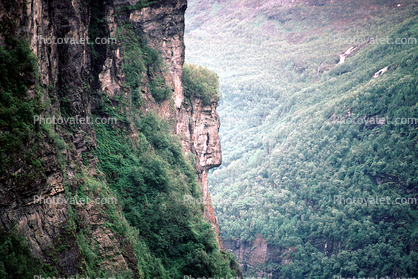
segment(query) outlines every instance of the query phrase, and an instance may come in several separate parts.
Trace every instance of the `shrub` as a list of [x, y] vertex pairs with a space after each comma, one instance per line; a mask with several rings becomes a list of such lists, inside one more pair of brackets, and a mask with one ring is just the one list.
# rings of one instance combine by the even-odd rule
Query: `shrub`
[[0, 228], [0, 278], [32, 278], [36, 275], [45, 275], [41, 268], [46, 266], [31, 255], [30, 246], [26, 241], [22, 235], [16, 232], [6, 232], [4, 229]]
[[212, 99], [217, 102], [220, 98], [219, 92], [219, 80], [217, 74], [204, 67], [185, 63], [183, 69], [182, 81], [185, 91], [185, 96], [188, 97], [193, 96], [197, 97], [201, 99], [205, 105], [209, 105]]

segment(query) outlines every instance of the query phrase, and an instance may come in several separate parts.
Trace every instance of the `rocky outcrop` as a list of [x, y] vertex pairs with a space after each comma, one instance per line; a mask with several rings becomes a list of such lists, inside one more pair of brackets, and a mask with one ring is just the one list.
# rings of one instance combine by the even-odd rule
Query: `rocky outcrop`
[[376, 78], [382, 75], [386, 72], [388, 71], [389, 67], [390, 66], [387, 66], [383, 68], [377, 72], [373, 75], [373, 78]]
[[354, 46], [349, 47], [344, 53], [339, 55], [339, 63], [338, 61], [337, 65], [340, 65], [344, 63], [346, 59], [347, 58], [352, 56], [357, 52], [368, 44], [371, 40], [365, 40], [365, 41], [361, 43]]
[[[244, 275], [250, 277], [255, 275], [259, 278], [281, 278], [282, 274], [275, 268], [268, 267], [269, 265], [274, 264], [285, 266], [294, 262], [294, 255], [297, 251], [296, 247], [292, 246], [288, 247], [278, 246], [272, 245], [267, 243], [266, 239], [262, 238], [260, 234], [256, 234], [254, 241], [248, 242], [242, 241], [238, 239], [234, 240], [224, 240], [225, 248], [236, 255], [237, 260]], [[313, 246], [326, 255], [331, 255], [337, 253], [341, 248], [341, 244], [342, 243], [332, 238], [320, 237], [309, 241]]]
[[[192, 105], [185, 110], [186, 115], [190, 114], [189, 120], [188, 118], [190, 139], [189, 139], [191, 152], [194, 154], [197, 172], [202, 186], [203, 198], [205, 206], [205, 210], [204, 214], [205, 218], [212, 226], [214, 228], [220, 249], [224, 250], [225, 249], [220, 236], [220, 232], [212, 204], [208, 188], [208, 182], [207, 177], [209, 169], [219, 166], [222, 162], [222, 155], [219, 134], [220, 120], [216, 108], [217, 103], [213, 102], [205, 107], [200, 99], [192, 99]], [[184, 141], [184, 145], [188, 145], [188, 141]]]
[[[115, 38], [119, 22], [128, 21], [136, 28], [142, 30], [150, 47], [159, 50], [167, 68], [163, 73], [167, 82], [173, 90], [172, 101], [156, 102], [151, 95], [145, 74], [141, 89], [144, 101], [141, 114], [153, 110], [172, 123], [174, 132], [182, 140], [184, 153], [193, 153], [205, 202], [209, 202], [205, 210], [206, 220], [214, 226], [221, 249], [223, 248], [207, 185], [207, 173], [209, 169], [220, 165], [222, 160], [218, 132], [220, 123], [216, 108], [216, 101], [205, 107], [199, 98], [192, 98], [189, 105], [185, 104], [181, 79], [185, 48], [183, 40], [184, 26], [184, 15], [187, 5], [187, 1], [157, 1], [145, 8], [124, 9], [140, 2], [135, 0], [93, 1], [69, 0], [53, 1], [31, 0], [8, 0], [0, 2], [0, 20], [2, 28], [0, 35], [0, 45], [5, 44], [7, 34], [12, 34], [17, 39], [28, 41], [33, 52], [38, 58], [38, 90], [45, 105], [42, 117], [60, 115], [64, 112], [70, 115], [90, 118], [95, 105], [93, 90], [105, 92], [110, 98], [124, 91], [125, 76], [122, 70], [123, 54], [120, 43], [108, 48], [97, 47], [94, 51], [102, 51], [98, 59], [90, 46], [80, 42], [80, 38], [87, 38], [91, 29], [92, 13], [102, 13], [101, 27], [109, 38]], [[129, 269], [136, 270], [136, 261], [131, 242], [112, 233], [105, 224], [109, 219], [102, 205], [94, 203], [80, 204], [69, 204], [61, 202], [43, 202], [49, 198], [62, 201], [69, 197], [67, 192], [77, 193], [85, 182], [80, 180], [81, 173], [105, 182], [96, 171], [97, 160], [94, 155], [96, 143], [94, 129], [90, 123], [79, 123], [66, 130], [63, 126], [54, 125], [48, 140], [39, 144], [36, 155], [43, 167], [43, 172], [31, 174], [26, 161], [22, 158], [14, 164], [6, 167], [0, 176], [0, 226], [10, 228], [16, 223], [17, 229], [24, 234], [32, 244], [34, 255], [42, 260], [59, 262], [59, 275], [83, 274], [87, 267], [78, 243], [75, 225], [86, 232], [85, 238], [102, 248], [98, 251], [102, 269], [115, 271]], [[73, 38], [77, 43], [53, 43], [54, 38]], [[31, 86], [29, 94], [33, 97], [35, 93], [35, 86]], [[121, 215], [119, 205], [115, 204], [117, 214]], [[27, 152], [32, 141], [22, 148]], [[64, 147], [59, 150], [58, 142], [63, 142]], [[99, 197], [98, 193], [92, 192], [92, 198]], [[55, 247], [66, 247], [58, 251]], [[22, 176], [22, 181], [15, 179]]]
[[[149, 46], [159, 51], [168, 69], [164, 77], [173, 90], [174, 106], [169, 100], [158, 103], [154, 100], [145, 81], [141, 89], [145, 103], [143, 107], [144, 114], [151, 110], [156, 112], [167, 120], [174, 120], [173, 132], [179, 136], [182, 142], [183, 150], [186, 155], [191, 152], [195, 158], [195, 164], [204, 197], [205, 211], [205, 217], [214, 229], [221, 249], [225, 249], [222, 242], [218, 225], [213, 209], [208, 189], [207, 174], [209, 169], [219, 166], [222, 161], [221, 148], [219, 134], [220, 121], [218, 113], [216, 112], [217, 102], [212, 101], [210, 105], [204, 105], [201, 99], [192, 97], [189, 104], [186, 103], [181, 82], [182, 70], [185, 56], [184, 35], [184, 15], [187, 5], [187, 1], [175, 1], [163, 6], [155, 5], [145, 8], [131, 11], [129, 19], [135, 27], [143, 31]], [[107, 58], [104, 70], [100, 77], [103, 91], [113, 95], [121, 89], [117, 81], [123, 79], [110, 73], [117, 73], [117, 69], [121, 63], [120, 49], [116, 48]], [[115, 7], [109, 7], [107, 13], [110, 35], [114, 35], [115, 25], [112, 16], [119, 5], [123, 5], [123, 1], [117, 1]], [[107, 65], [113, 65], [113, 69]]]
[[246, 275], [251, 276], [255, 275], [262, 278], [272, 278], [272, 274], [270, 270], [266, 267], [266, 263], [273, 263], [283, 265], [289, 264], [291, 260], [287, 258], [283, 258], [282, 254], [289, 250], [282, 248], [267, 244], [266, 240], [259, 235], [256, 235], [256, 238], [251, 242], [243, 242], [239, 240], [224, 240], [225, 247], [230, 251], [235, 254], [242, 270], [245, 276], [247, 270], [257, 270], [257, 274], [248, 274]]
[[153, 48], [159, 50], [168, 68], [168, 71], [165, 76], [167, 82], [171, 85], [174, 90], [173, 98], [177, 110], [181, 107], [184, 99], [182, 83], [181, 84], [182, 69], [185, 55], [184, 36], [185, 25], [184, 20], [184, 14], [187, 7], [187, 1], [182, 0], [180, 1], [173, 1], [163, 6], [153, 6], [137, 10], [133, 10], [130, 14], [130, 21], [134, 23], [136, 27], [142, 30], [147, 37], [148, 45]]

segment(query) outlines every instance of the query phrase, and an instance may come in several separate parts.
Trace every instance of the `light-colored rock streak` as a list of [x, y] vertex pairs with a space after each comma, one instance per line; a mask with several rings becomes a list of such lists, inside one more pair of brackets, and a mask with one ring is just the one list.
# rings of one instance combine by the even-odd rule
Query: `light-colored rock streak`
[[389, 66], [386, 67], [380, 70], [373, 75], [373, 78], [376, 78], [382, 75], [386, 72], [388, 71], [389, 67]]

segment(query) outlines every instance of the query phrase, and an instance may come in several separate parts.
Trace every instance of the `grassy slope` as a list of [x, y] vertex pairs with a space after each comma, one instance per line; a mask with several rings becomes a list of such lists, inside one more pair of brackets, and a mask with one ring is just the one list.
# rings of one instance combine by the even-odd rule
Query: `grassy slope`
[[[188, 62], [204, 64], [215, 70], [220, 77], [223, 94], [219, 112], [222, 120], [221, 135], [225, 163], [209, 177], [216, 213], [225, 239], [251, 240], [260, 232], [271, 244], [296, 248], [295, 252], [288, 255], [292, 263], [286, 267], [273, 263], [268, 266], [276, 278], [328, 278], [336, 273], [345, 276], [377, 275], [382, 276], [417, 276], [416, 261], [417, 239], [416, 222], [416, 205], [336, 205], [333, 200], [336, 195], [347, 197], [388, 197], [393, 201], [398, 197], [417, 197], [416, 125], [355, 125], [333, 124], [328, 121], [331, 116], [346, 117], [350, 112], [352, 120], [357, 117], [417, 118], [417, 45], [369, 44], [358, 52], [344, 64], [337, 67], [338, 55], [352, 45], [347, 38], [388, 37], [390, 43], [396, 38], [417, 36], [416, 5], [405, 2], [399, 7], [389, 1], [384, 4], [374, 1], [352, 1], [310, 8], [302, 3], [290, 9], [259, 4], [249, 1], [208, 4], [192, 1], [189, 5], [186, 40]], [[391, 70], [376, 80], [371, 75], [390, 64]], [[319, 78], [316, 70], [322, 62]], [[252, 267], [247, 274], [254, 272], [258, 267]]]

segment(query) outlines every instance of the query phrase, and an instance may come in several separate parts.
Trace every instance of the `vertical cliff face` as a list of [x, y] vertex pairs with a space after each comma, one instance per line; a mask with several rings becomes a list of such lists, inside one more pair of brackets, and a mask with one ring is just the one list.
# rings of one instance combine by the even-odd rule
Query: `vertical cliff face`
[[[86, 43], [52, 43], [53, 38], [70, 38], [79, 42], [80, 38], [88, 38], [94, 28], [104, 29], [109, 38], [117, 38], [117, 31], [122, 22], [128, 22], [143, 32], [149, 47], [159, 50], [167, 69], [161, 72], [172, 89], [172, 99], [156, 102], [151, 94], [149, 77], [144, 74], [140, 89], [143, 101], [140, 114], [153, 110], [172, 124], [173, 130], [181, 139], [184, 153], [194, 154], [196, 166], [204, 197], [208, 204], [205, 210], [205, 218], [215, 229], [218, 241], [223, 249], [207, 186], [207, 170], [221, 164], [221, 153], [218, 132], [220, 123], [215, 101], [205, 107], [200, 99], [192, 98], [190, 106], [185, 104], [181, 79], [185, 48], [183, 44], [185, 0], [157, 2], [146, 7], [134, 7], [142, 1], [129, 0], [98, 1], [64, 0], [59, 1], [23, 0], [12, 0], [0, 2], [0, 45], [6, 46], [11, 37], [29, 42], [30, 48], [38, 59], [38, 79], [28, 89], [33, 98], [39, 92], [43, 109], [40, 117], [65, 116], [92, 118], [92, 111], [98, 106], [92, 90], [101, 90], [112, 100], [114, 96], [125, 93], [126, 76], [122, 69], [123, 51], [120, 42], [108, 48], [92, 48]], [[88, 184], [82, 177], [105, 181], [102, 174], [97, 172], [98, 161], [95, 155], [96, 137], [92, 123], [77, 123], [69, 129], [61, 125], [54, 125], [52, 130], [40, 140], [34, 137], [23, 143], [22, 150], [10, 155], [12, 163], [4, 165], [0, 175], [0, 227], [11, 228], [14, 223], [33, 245], [33, 255], [48, 262], [57, 259], [59, 273], [69, 275], [83, 272], [86, 267], [86, 262], [78, 244], [77, 230], [86, 230], [85, 237], [93, 239], [100, 248], [99, 257], [104, 259], [100, 264], [102, 270], [136, 270], [136, 259], [131, 242], [113, 233], [106, 225], [109, 217], [103, 204], [90, 203], [86, 205], [44, 202], [48, 197], [57, 200], [69, 199], [69, 195], [78, 193], [81, 187]], [[38, 171], [34, 171], [27, 157], [31, 151], [43, 167]], [[103, 19], [98, 26], [92, 26], [92, 13], [100, 13]], [[115, 209], [117, 214], [122, 215], [117, 203]], [[94, 197], [99, 197], [99, 192], [89, 192]], [[38, 147], [35, 152], [30, 149], [35, 143]], [[65, 249], [59, 251], [55, 248], [64, 245]]]
[[[47, 138], [40, 140], [33, 138], [23, 144], [22, 149], [14, 154], [7, 154], [15, 163], [3, 166], [0, 185], [1, 189], [0, 225], [8, 228], [15, 222], [19, 231], [23, 232], [33, 245], [33, 253], [44, 261], [55, 257], [61, 264], [60, 271], [64, 274], [74, 274], [79, 272], [79, 248], [75, 245], [76, 237], [71, 228], [72, 224], [69, 209], [64, 203], [40, 203], [38, 198], [54, 197], [58, 199], [65, 199], [64, 182], [71, 188], [77, 187], [78, 182], [74, 177], [81, 164], [80, 157], [81, 151], [88, 149], [86, 139], [92, 137], [91, 128], [86, 125], [80, 125], [70, 133], [57, 126], [55, 132], [67, 140], [72, 147], [62, 153], [67, 164], [66, 168], [59, 164], [57, 148], [53, 141]], [[3, 27], [0, 36], [0, 42], [4, 45], [12, 39], [24, 40], [30, 43], [30, 48], [38, 58], [38, 70], [39, 86], [38, 91], [42, 91], [41, 102], [50, 102], [50, 105], [45, 105], [44, 115], [52, 115], [61, 109], [60, 99], [67, 97], [69, 108], [84, 116], [90, 116], [90, 104], [88, 91], [83, 90], [82, 84], [90, 65], [90, 53], [85, 45], [73, 45], [49, 44], [41, 39], [66, 36], [77, 37], [86, 37], [88, 26], [87, 6], [79, 1], [65, 1], [54, 2], [17, 0], [19, 1], [1, 1], [0, 6], [0, 18]], [[42, 170], [32, 174], [33, 166], [28, 157], [33, 155], [43, 166]], [[59, 253], [54, 252], [53, 246], [65, 244], [69, 248]], [[35, 96], [35, 85], [29, 88], [29, 95]], [[38, 145], [35, 155], [26, 152], [34, 152], [30, 145]]]
[[273, 275], [270, 270], [266, 265], [266, 263], [272, 263], [285, 266], [292, 262], [291, 261], [290, 257], [283, 257], [283, 253], [289, 252], [290, 250], [294, 251], [294, 248], [287, 249], [268, 244], [265, 239], [260, 236], [262, 235], [256, 235], [255, 239], [250, 242], [243, 242], [240, 240], [225, 240], [225, 247], [237, 256], [237, 260], [240, 264], [240, 266], [244, 273], [250, 270], [256, 270], [256, 276], [263, 278], [272, 278]]
[[[217, 102], [213, 101], [210, 105], [206, 105], [198, 98], [192, 98], [190, 105], [186, 104], [181, 79], [185, 54], [184, 37], [184, 14], [187, 7], [187, 1], [171, 1], [164, 5], [156, 5], [136, 10], [132, 10], [129, 14], [129, 21], [137, 28], [143, 31], [149, 46], [159, 51], [168, 69], [164, 74], [166, 80], [173, 90], [173, 97], [174, 105], [168, 100], [161, 102], [155, 102], [149, 89], [147, 81], [141, 87], [142, 97], [145, 101], [143, 111], [154, 111], [167, 120], [173, 120], [173, 132], [181, 137], [184, 153], [192, 153], [195, 158], [195, 164], [205, 201], [205, 217], [215, 230], [220, 249], [224, 249], [220, 236], [220, 232], [213, 209], [208, 189], [207, 174], [208, 170], [221, 164], [222, 158], [219, 134], [220, 121], [218, 113], [216, 112]], [[118, 70], [122, 64], [121, 49], [117, 48], [108, 55], [100, 77], [103, 92], [107, 92], [110, 96], [115, 95], [121, 90], [119, 81], [124, 79], [118, 75]], [[129, 3], [125, 1], [115, 1], [115, 5], [107, 8], [106, 13], [107, 21], [111, 36], [116, 36], [115, 9]]]
[[190, 113], [189, 127], [190, 141], [190, 149], [193, 153], [195, 157], [196, 167], [202, 187], [203, 197], [205, 204], [205, 219], [211, 224], [215, 231], [219, 246], [221, 250], [225, 250], [222, 240], [220, 236], [220, 232], [212, 204], [210, 195], [208, 189], [208, 184], [207, 175], [209, 169], [219, 166], [222, 162], [222, 158], [220, 140], [218, 132], [219, 132], [220, 122], [218, 113], [216, 111], [216, 103], [212, 102], [210, 106], [204, 106], [200, 99], [193, 99], [190, 107], [186, 109], [186, 113]]

